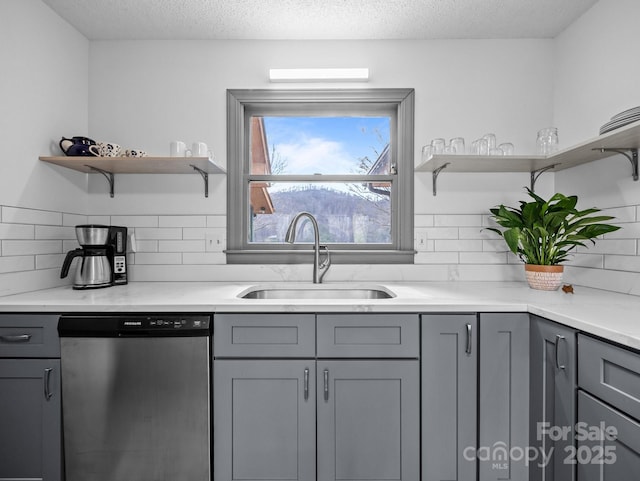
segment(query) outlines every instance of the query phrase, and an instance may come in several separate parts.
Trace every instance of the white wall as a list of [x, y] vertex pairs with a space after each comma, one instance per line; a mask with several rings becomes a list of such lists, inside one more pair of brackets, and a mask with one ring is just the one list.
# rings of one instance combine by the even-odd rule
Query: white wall
[[88, 67], [89, 41], [39, 0], [3, 0], [0, 4], [0, 63], [0, 103], [2, 110], [0, 117], [0, 136], [2, 148], [0, 152], [0, 204], [53, 210], [82, 211], [86, 197], [86, 176], [48, 165], [37, 160], [40, 155], [61, 155], [57, 145], [62, 136], [86, 135], [88, 131]]
[[1, 0], [0, 5], [0, 283], [0, 295], [49, 287], [68, 282], [59, 278], [60, 266], [65, 250], [74, 246], [73, 225], [87, 219], [81, 215], [87, 208], [87, 176], [38, 161], [40, 155], [61, 155], [57, 143], [62, 136], [86, 135], [88, 131], [88, 67], [89, 41], [39, 0]]
[[[639, 86], [640, 64], [637, 57], [640, 35], [637, 22], [640, 17], [640, 3], [636, 0], [600, 0], [557, 38], [555, 43], [554, 92], [554, 120], [564, 147], [597, 137], [600, 126], [617, 113], [640, 104], [640, 90]], [[580, 206], [606, 208], [622, 226], [621, 230], [608, 236], [578, 257], [574, 263], [577, 267], [569, 270], [569, 276], [577, 283], [640, 295], [640, 259], [638, 245], [640, 234], [640, 183], [632, 180], [630, 163], [625, 157], [619, 155], [556, 173], [556, 187], [559, 192], [579, 195]]]

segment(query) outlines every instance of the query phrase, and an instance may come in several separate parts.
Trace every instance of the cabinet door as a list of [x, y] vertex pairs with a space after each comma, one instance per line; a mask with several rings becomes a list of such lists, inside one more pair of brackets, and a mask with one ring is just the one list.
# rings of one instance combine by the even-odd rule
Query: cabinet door
[[[529, 441], [529, 315], [522, 313], [493, 313], [480, 315], [479, 404], [479, 442], [478, 451], [479, 481], [510, 480], [519, 481], [528, 479], [528, 466], [526, 460], [517, 454], [522, 450], [526, 451]], [[509, 453], [514, 453], [513, 459]]]
[[[637, 481], [640, 471], [640, 423], [616, 410], [582, 391], [578, 393], [578, 414], [581, 430], [577, 430], [578, 446], [574, 456], [568, 457], [567, 461], [575, 461], [577, 465], [577, 481]], [[605, 436], [588, 436], [582, 434], [588, 432], [597, 432], [603, 425], [609, 434]]]
[[61, 415], [60, 392], [60, 360], [24, 359], [0, 359], [0, 480], [59, 481], [61, 477]]
[[[565, 462], [565, 458], [571, 451], [574, 444], [573, 430], [576, 420], [576, 395], [577, 373], [576, 332], [572, 329], [536, 316], [531, 316], [530, 343], [530, 393], [531, 409], [530, 446], [537, 448], [538, 452], [550, 456], [549, 460], [536, 459], [530, 465], [530, 481], [571, 481], [575, 479], [574, 465]], [[560, 429], [564, 430], [564, 435], [557, 434]]]
[[214, 479], [218, 481], [245, 480], [277, 480], [314, 481], [316, 452], [315, 437], [315, 361], [309, 360], [266, 361], [248, 360], [215, 360], [214, 365]]
[[422, 351], [421, 355], [422, 393], [422, 481], [459, 481], [476, 479], [476, 462], [465, 458], [464, 453], [466, 448], [475, 448], [477, 436], [477, 319], [475, 314], [444, 314], [440, 315], [422, 315]]
[[419, 477], [419, 361], [346, 361], [317, 361], [317, 371], [318, 481], [384, 480], [417, 481]]

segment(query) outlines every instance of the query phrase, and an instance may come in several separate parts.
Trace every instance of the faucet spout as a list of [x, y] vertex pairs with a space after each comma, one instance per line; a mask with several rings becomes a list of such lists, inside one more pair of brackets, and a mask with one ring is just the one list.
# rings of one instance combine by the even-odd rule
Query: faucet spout
[[[306, 218], [311, 221], [314, 232], [314, 251], [313, 274], [313, 283], [321, 283], [323, 278], [330, 266], [330, 256], [328, 248], [325, 246], [320, 246], [319, 239], [319, 229], [318, 224], [314, 216], [307, 212], [299, 212], [292, 220], [287, 230], [285, 237], [285, 241], [289, 243], [295, 243], [297, 224], [301, 218]], [[321, 249], [325, 251], [327, 257], [320, 263], [320, 251]]]

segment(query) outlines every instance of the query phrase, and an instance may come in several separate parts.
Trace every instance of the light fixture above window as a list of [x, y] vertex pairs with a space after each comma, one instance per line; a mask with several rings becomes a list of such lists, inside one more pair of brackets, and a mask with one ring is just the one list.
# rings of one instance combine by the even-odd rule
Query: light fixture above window
[[272, 82], [333, 82], [348, 81], [365, 82], [369, 80], [369, 68], [290, 68], [288, 69], [269, 69], [269, 80]]

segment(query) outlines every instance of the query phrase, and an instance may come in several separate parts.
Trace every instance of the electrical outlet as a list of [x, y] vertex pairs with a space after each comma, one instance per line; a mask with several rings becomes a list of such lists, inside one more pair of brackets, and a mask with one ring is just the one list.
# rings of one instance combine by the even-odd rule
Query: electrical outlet
[[420, 251], [427, 251], [427, 234], [426, 230], [416, 229], [414, 236], [414, 246], [415, 250]]
[[207, 230], [205, 237], [205, 248], [207, 252], [222, 252], [226, 247], [226, 230], [222, 228], [212, 228]]

